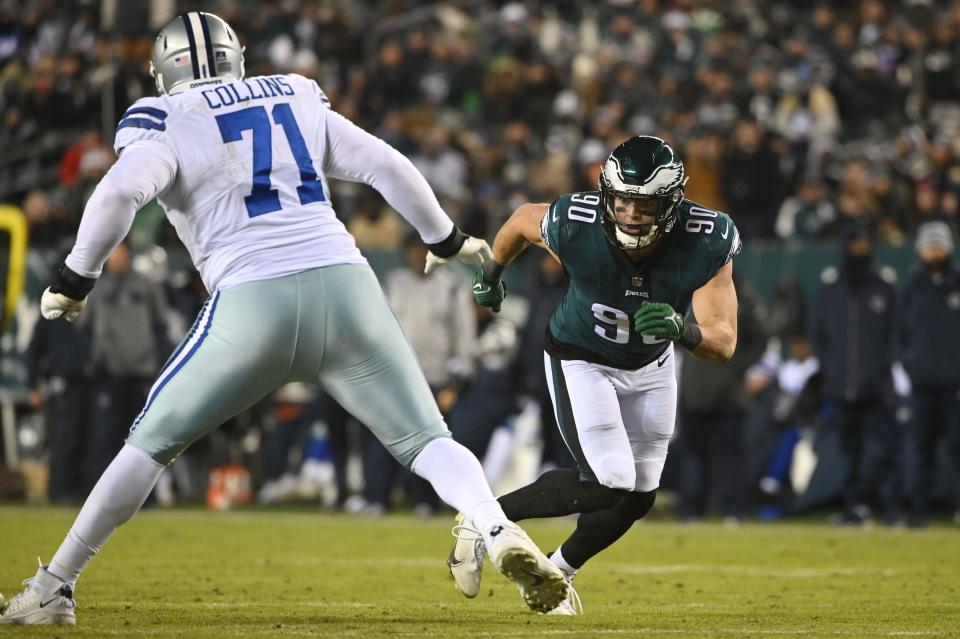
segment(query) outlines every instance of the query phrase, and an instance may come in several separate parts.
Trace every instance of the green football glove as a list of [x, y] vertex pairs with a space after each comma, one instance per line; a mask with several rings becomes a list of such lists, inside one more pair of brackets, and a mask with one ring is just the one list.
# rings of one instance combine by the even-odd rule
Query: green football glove
[[482, 306], [490, 308], [494, 313], [498, 313], [501, 309], [501, 305], [506, 295], [506, 288], [503, 281], [499, 280], [494, 284], [490, 283], [485, 276], [483, 268], [477, 270], [473, 280], [473, 293], [476, 303]]
[[682, 340], [688, 336], [688, 328], [682, 315], [675, 311], [671, 305], [664, 303], [646, 302], [634, 315], [634, 330], [641, 335], [662, 338], [673, 341]]

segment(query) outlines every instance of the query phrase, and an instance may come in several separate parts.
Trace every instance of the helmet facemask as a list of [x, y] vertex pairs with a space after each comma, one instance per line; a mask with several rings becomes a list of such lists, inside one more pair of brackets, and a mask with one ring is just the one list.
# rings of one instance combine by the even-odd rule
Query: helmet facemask
[[[683, 200], [683, 188], [686, 182], [684, 166], [673, 150], [663, 139], [652, 136], [643, 135], [632, 137], [614, 149], [603, 165], [599, 179], [601, 199], [603, 229], [609, 241], [615, 246], [629, 250], [647, 249], [656, 245], [660, 239], [672, 230], [676, 219], [676, 205]], [[644, 217], [653, 219], [646, 224], [618, 221], [615, 209], [616, 197], [632, 201]]]
[[[676, 219], [676, 204], [683, 199], [683, 189], [677, 189], [667, 196], [651, 195], [641, 195], [634, 192], [606, 189], [601, 175], [601, 205], [603, 213], [602, 224], [607, 237], [614, 245], [626, 250], [644, 249], [653, 245], [663, 236], [671, 231]], [[627, 223], [618, 221], [616, 213], [616, 198], [634, 202], [644, 217], [651, 217], [652, 221], [648, 223]]]

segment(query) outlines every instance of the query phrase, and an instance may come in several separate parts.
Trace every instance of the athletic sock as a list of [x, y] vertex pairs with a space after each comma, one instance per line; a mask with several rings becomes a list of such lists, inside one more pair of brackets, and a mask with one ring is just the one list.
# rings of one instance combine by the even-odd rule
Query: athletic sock
[[449, 437], [441, 437], [430, 441], [414, 460], [411, 467], [414, 473], [430, 482], [434, 489], [442, 500], [463, 514], [485, 537], [489, 528], [498, 523], [506, 522], [507, 518], [488, 485], [479, 461], [469, 450]]
[[562, 545], [550, 555], [550, 560], [565, 573], [568, 580], [572, 579], [576, 574], [578, 570], [568, 563], [563, 556], [562, 551]]
[[646, 515], [655, 501], [656, 490], [645, 493], [630, 493], [611, 508], [590, 513], [581, 514], [578, 519], [576, 529], [562, 545], [562, 556], [567, 564], [578, 570], [591, 558], [618, 540], [632, 527], [633, 523]]
[[30, 589], [44, 596], [57, 591], [62, 587], [65, 581], [64, 579], [53, 574], [49, 571], [48, 567], [40, 566], [30, 585]]
[[140, 508], [153, 488], [164, 466], [133, 446], [125, 445], [105, 471], [89, 495], [67, 536], [51, 561], [47, 569], [50, 574], [73, 586], [84, 568], [118, 527], [132, 517]]
[[508, 518], [512, 521], [520, 521], [526, 519], [564, 516], [576, 513], [587, 513], [611, 507], [626, 495], [627, 491], [612, 489], [594, 482], [581, 482], [579, 471], [571, 469], [554, 469], [544, 473], [535, 482], [502, 496], [498, 500]]

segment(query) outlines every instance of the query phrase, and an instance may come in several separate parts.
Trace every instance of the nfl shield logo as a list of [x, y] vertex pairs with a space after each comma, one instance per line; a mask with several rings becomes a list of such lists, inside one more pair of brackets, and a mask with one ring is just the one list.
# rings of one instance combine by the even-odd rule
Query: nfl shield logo
[[215, 61], [217, 62], [226, 61], [227, 57], [227, 55], [225, 51], [219, 50], [215, 52]]
[[637, 287], [642, 287], [643, 283], [643, 279], [642, 276], [633, 276], [631, 279], [632, 286]]

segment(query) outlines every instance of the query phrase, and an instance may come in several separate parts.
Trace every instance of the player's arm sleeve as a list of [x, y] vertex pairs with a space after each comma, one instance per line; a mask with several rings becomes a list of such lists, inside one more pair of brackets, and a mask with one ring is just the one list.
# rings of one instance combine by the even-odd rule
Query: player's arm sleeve
[[86, 204], [73, 249], [66, 259], [66, 264], [71, 270], [84, 277], [97, 278], [101, 273], [104, 262], [129, 231], [137, 211], [172, 185], [176, 177], [177, 163], [174, 153], [165, 144], [150, 140], [140, 140], [125, 147], [120, 157], [99, 183]]
[[367, 184], [379, 191], [390, 206], [396, 210], [415, 227], [425, 244], [435, 244], [449, 237], [455, 225], [443, 210], [425, 178], [405, 156], [382, 140], [358, 127], [345, 117], [330, 110], [327, 114], [327, 149], [325, 161], [325, 171], [328, 177]]

